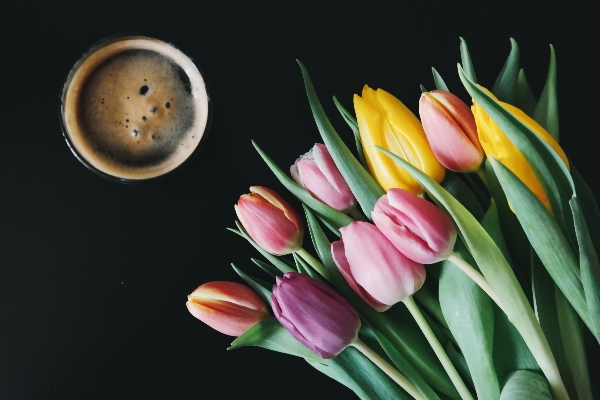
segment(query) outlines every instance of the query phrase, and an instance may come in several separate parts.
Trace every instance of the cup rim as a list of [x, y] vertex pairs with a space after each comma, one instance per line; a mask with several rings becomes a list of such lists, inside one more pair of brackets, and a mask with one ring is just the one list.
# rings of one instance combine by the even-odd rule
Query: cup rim
[[[212, 125], [213, 105], [209, 88], [204, 75], [192, 58], [171, 43], [157, 38], [135, 33], [123, 33], [109, 36], [92, 44], [74, 64], [71, 68], [63, 84], [59, 94], [58, 110], [58, 117], [62, 135], [75, 158], [89, 170], [100, 176], [111, 181], [116, 182], [130, 184], [141, 184], [161, 180], [183, 169], [191, 163], [205, 144]], [[112, 43], [129, 39], [138, 39], [156, 41], [163, 43], [171, 47], [185, 56], [198, 71], [203, 84], [206, 95], [207, 110], [206, 111], [206, 120], [201, 137], [195, 149], [190, 153], [186, 159], [171, 169], [165, 172], [155, 176], [144, 178], [130, 178], [113, 175], [99, 169], [87, 160], [77, 148], [69, 134], [64, 116], [65, 100], [66, 94], [74, 75], [83, 63], [93, 54], [98, 50]]]

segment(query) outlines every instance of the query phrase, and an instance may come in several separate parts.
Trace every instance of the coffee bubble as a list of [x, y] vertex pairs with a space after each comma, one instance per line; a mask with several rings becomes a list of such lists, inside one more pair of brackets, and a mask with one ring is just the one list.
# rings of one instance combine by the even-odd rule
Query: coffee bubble
[[75, 66], [69, 75], [63, 91], [61, 108], [66, 138], [73, 151], [79, 159], [92, 169], [122, 180], [141, 180], [154, 178], [167, 173], [181, 165], [197, 150], [206, 130], [209, 110], [208, 98], [204, 82], [198, 70], [189, 58], [172, 46], [159, 40], [143, 37], [122, 37], [101, 43], [90, 50]]

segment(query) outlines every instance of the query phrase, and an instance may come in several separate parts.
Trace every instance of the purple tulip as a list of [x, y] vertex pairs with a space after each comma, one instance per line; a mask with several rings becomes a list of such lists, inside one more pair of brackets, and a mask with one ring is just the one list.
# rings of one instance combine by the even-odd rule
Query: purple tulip
[[404, 301], [421, 287], [425, 279], [425, 270], [422, 264], [412, 261], [401, 253], [383, 234], [376, 226], [365, 222], [353, 222], [347, 226], [340, 229], [342, 239], [331, 244], [331, 249], [334, 260], [340, 271], [352, 289], [377, 311], [384, 311], [400, 301]]
[[347, 212], [355, 206], [356, 202], [351, 190], [339, 171], [325, 145], [317, 143], [309, 152], [299, 158], [290, 169], [292, 177], [297, 183], [307, 189], [312, 196], [331, 207], [340, 211]]
[[401, 189], [391, 189], [378, 200], [371, 214], [373, 221], [381, 231], [394, 246], [407, 257], [416, 262], [424, 264], [434, 263], [449, 257], [453, 250], [456, 239], [456, 230], [450, 219], [438, 208], [433, 204], [411, 193]]
[[338, 354], [356, 338], [360, 327], [360, 320], [358, 315], [351, 305], [340, 295], [332, 289], [305, 275], [293, 272], [288, 272], [281, 278], [276, 276], [276, 282], [271, 297], [273, 312], [282, 325], [300, 342], [324, 359], [332, 358]]

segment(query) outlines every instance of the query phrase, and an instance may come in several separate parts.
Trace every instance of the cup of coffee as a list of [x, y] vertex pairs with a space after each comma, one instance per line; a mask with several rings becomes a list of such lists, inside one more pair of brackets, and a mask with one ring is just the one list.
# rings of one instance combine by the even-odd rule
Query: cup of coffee
[[91, 170], [105, 177], [124, 182], [131, 182], [152, 180], [176, 170], [188, 161], [198, 152], [202, 140], [207, 134], [210, 110], [210, 104], [203, 78], [191, 59], [170, 44], [152, 38], [140, 36], [124, 36], [105, 40], [91, 48], [75, 65], [69, 74], [62, 92], [61, 113], [64, 137], [75, 156]]

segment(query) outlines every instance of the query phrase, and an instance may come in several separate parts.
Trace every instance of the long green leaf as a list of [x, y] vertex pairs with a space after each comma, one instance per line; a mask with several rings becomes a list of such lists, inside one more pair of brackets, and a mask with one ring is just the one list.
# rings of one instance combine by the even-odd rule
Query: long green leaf
[[[471, 374], [478, 398], [485, 399], [495, 399], [499, 397], [500, 389], [498, 379], [495, 372], [492, 354], [493, 350], [493, 344], [494, 322], [492, 300], [470, 278], [450, 262], [445, 260], [439, 282], [440, 303], [445, 318], [463, 353]], [[455, 251], [470, 264], [474, 263], [464, 245], [458, 241]]]
[[501, 393], [500, 400], [521, 400], [525, 399], [530, 400], [552, 400], [547, 381], [541, 376], [533, 372], [520, 370], [522, 371], [514, 371], [509, 377]]
[[511, 45], [511, 49], [508, 57], [492, 88], [492, 93], [500, 100], [514, 105], [516, 103], [518, 96], [518, 80], [520, 59], [518, 46], [516, 42], [513, 38], [510, 38]]
[[368, 170], [368, 168], [365, 157], [359, 130], [358, 125], [356, 120], [343, 106], [337, 99], [334, 95], [333, 100], [335, 105], [345, 121], [351, 129], [354, 135], [355, 139], [355, 143], [357, 151], [358, 159], [365, 170]]
[[559, 120], [557, 94], [556, 57], [554, 47], [550, 44], [550, 60], [546, 82], [539, 100], [534, 112], [533, 118], [542, 126], [558, 141], [559, 139]]
[[317, 214], [337, 228], [348, 225], [353, 219], [341, 212], [327, 205], [316, 199], [306, 190], [294, 182], [287, 174], [283, 172], [265, 152], [252, 140], [253, 145], [265, 162], [282, 184], [286, 188], [303, 203], [305, 204], [317, 213]]
[[533, 118], [535, 110], [537, 103], [536, 99], [531, 89], [527, 80], [523, 69], [521, 68], [519, 72], [517, 83], [517, 100], [514, 105], [520, 109], [524, 112], [529, 116]]
[[464, 67], [465, 73], [469, 78], [473, 82], [477, 83], [476, 75], [470, 55], [466, 41], [461, 37], [460, 40], [460, 46], [461, 62]]
[[436, 69], [432, 67], [432, 72], [434, 80], [436, 87], [437, 90], [449, 91], [449, 90], [447, 86], [442, 77]]
[[378, 146], [378, 150], [389, 156], [413, 176], [424, 188], [429, 195], [445, 208], [446, 212], [450, 214], [465, 238], [467, 246], [485, 277], [500, 299], [509, 319], [521, 334], [549, 381], [554, 395], [559, 399], [566, 399], [567, 395], [555, 362], [547, 341], [523, 292], [511, 268], [498, 247], [473, 216], [455, 199], [434, 181], [425, 174], [401, 158]]
[[466, 183], [460, 179], [456, 173], [450, 171], [446, 171], [446, 176], [440, 185], [463, 205], [477, 220], [481, 220], [484, 216], [484, 212], [482, 207], [476, 196]]
[[354, 156], [332, 126], [323, 109], [313, 86], [311, 79], [307, 70], [302, 63], [298, 61], [302, 73], [309, 102], [316, 123], [323, 140], [329, 151], [336, 165], [345, 179], [358, 202], [360, 204], [364, 214], [370, 217], [371, 212], [374, 208], [376, 201], [385, 193], [369, 173]]
[[233, 264], [231, 264], [232, 267], [237, 274], [260, 296], [265, 303], [270, 304], [271, 300], [270, 298], [272, 291], [273, 284], [261, 280], [244, 273]]
[[569, 300], [587, 326], [591, 326], [590, 316], [588, 311], [583, 287], [578, 275], [579, 271], [576, 257], [573, 253], [568, 242], [554, 219], [543, 205], [531, 191], [507, 168], [497, 160], [491, 159], [492, 165], [510, 203], [520, 205], [515, 210], [516, 215], [524, 229], [531, 244], [555, 282]]
[[251, 258], [251, 261], [263, 270], [273, 277], [282, 275], [280, 271], [276, 268], [269, 264], [264, 262], [257, 259]]

